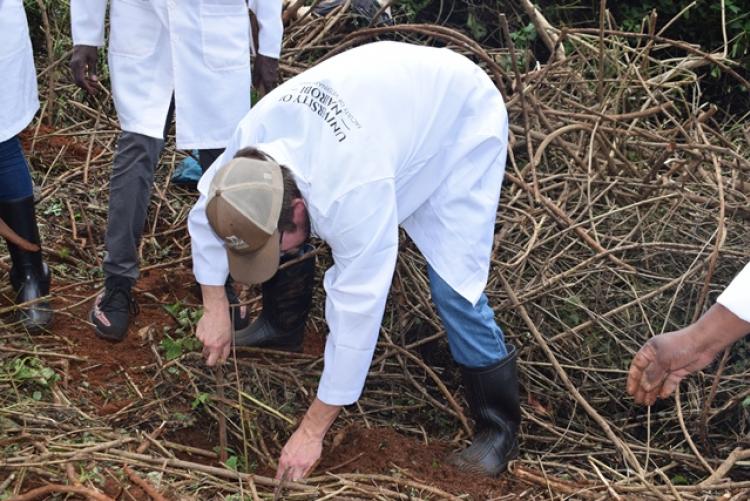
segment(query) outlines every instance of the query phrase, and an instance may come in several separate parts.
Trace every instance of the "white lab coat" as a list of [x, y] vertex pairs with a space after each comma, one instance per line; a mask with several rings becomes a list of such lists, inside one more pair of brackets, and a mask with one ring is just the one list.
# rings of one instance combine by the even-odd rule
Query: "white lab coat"
[[22, 0], [0, 0], [0, 143], [15, 136], [29, 124], [39, 107], [37, 83], [31, 42], [29, 36], [28, 26]]
[[291, 170], [306, 203], [313, 232], [329, 244], [335, 264], [325, 273], [326, 319], [330, 330], [325, 350], [325, 365], [317, 396], [327, 404], [346, 405], [358, 400], [371, 362], [396, 261], [398, 248], [398, 226], [402, 226], [441, 277], [471, 303], [477, 302], [487, 282], [496, 215], [506, 159], [508, 131], [507, 116], [502, 97], [484, 72], [464, 57], [446, 49], [436, 49], [391, 42], [378, 42], [347, 51], [287, 81], [261, 100], [240, 123], [225, 152], [204, 175], [198, 185], [201, 195], [189, 217], [195, 277], [200, 284], [223, 285], [228, 271], [225, 249], [206, 221], [205, 194], [216, 171], [242, 147], [254, 145]]
[[721, 304], [731, 311], [731, 312], [745, 321], [750, 323], [750, 262], [744, 268], [734, 279], [721, 295], [718, 297], [717, 302]]
[[[247, 0], [110, 0], [109, 66], [114, 100], [122, 129], [158, 138], [162, 137], [171, 97], [175, 95], [176, 135], [177, 148], [185, 149], [223, 148], [240, 120], [250, 108], [250, 26]], [[72, 33], [74, 44], [103, 47], [107, 0], [71, 0]], [[256, 0], [253, 5], [259, 25], [259, 53], [274, 58], [279, 58], [283, 28], [281, 18], [281, 0]]]

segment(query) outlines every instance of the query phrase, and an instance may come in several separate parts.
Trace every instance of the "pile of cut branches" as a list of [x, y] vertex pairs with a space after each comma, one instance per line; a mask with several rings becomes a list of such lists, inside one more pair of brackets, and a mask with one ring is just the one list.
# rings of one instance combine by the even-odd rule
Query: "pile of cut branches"
[[[625, 33], [603, 23], [592, 29], [555, 29], [528, 2], [521, 2], [553, 56], [543, 63], [514, 47], [509, 33], [504, 48], [482, 47], [465, 34], [445, 26], [405, 24], [356, 28], [346, 2], [325, 17], [306, 16], [288, 26], [280, 68], [284, 79], [350, 47], [382, 38], [449, 47], [480, 63], [502, 91], [509, 110], [512, 136], [496, 234], [496, 246], [487, 292], [509, 342], [519, 348], [523, 420], [520, 455], [495, 495], [507, 487], [532, 498], [643, 499], [742, 499], [750, 494], [746, 465], [749, 352], [742, 341], [708, 369], [684, 383], [675, 398], [641, 409], [624, 394], [625, 373], [633, 354], [648, 337], [694, 322], [750, 257], [750, 163], [747, 159], [750, 131], [741, 120], [729, 120], [703, 99], [696, 69], [709, 64], [750, 88], [723, 54], [707, 54], [687, 42], [666, 39], [653, 32]], [[210, 372], [189, 348], [169, 358], [159, 348], [160, 332], [138, 333], [153, 341], [159, 362], [143, 368], [155, 397], [105, 417], [70, 396], [65, 370], [78, 359], [73, 348], [53, 335], [29, 338], [12, 325], [0, 335], [0, 427], [5, 455], [0, 461], [0, 493], [28, 491], [23, 479], [33, 475], [40, 495], [68, 492], [96, 499], [107, 498], [81, 468], [137, 485], [155, 499], [261, 498], [452, 499], [465, 493], [397, 468], [389, 474], [364, 474], [335, 464], [303, 483], [280, 483], [269, 477], [283, 443], [314, 394], [323, 359], [317, 354], [288, 355], [260, 349], [237, 354], [222, 371]], [[26, 138], [36, 171], [44, 234], [58, 282], [54, 292], [60, 317], [73, 322], [93, 296], [101, 260], [107, 200], [107, 180], [118, 127], [109, 96], [83, 104], [59, 68], [63, 53], [39, 66], [42, 96], [54, 96]], [[424, 260], [405, 238], [382, 331], [363, 399], [343, 414], [327, 447], [340, 447], [349, 426], [392, 428], [423, 441], [457, 448], [469, 442], [472, 424], [460, 389], [458, 370], [450, 360], [442, 327], [430, 301]], [[190, 262], [186, 217], [195, 194], [170, 187], [169, 176], [183, 155], [170, 144], [165, 152], [142, 249], [144, 271], [170, 269]], [[174, 418], [174, 408], [187, 402], [219, 426], [219, 450], [193, 452], [221, 463], [220, 467], [177, 458], [186, 447], [159, 436]], [[320, 288], [308, 336], [325, 333]], [[248, 305], [256, 314], [260, 308], [255, 289], [247, 291]], [[320, 271], [331, 262], [320, 242]], [[91, 294], [68, 295], [87, 286]]]

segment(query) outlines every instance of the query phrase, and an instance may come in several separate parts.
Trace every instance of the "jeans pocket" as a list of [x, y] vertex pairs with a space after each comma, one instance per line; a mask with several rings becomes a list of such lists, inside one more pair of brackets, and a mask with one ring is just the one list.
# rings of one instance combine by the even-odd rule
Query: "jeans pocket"
[[249, 67], [250, 28], [248, 11], [245, 2], [209, 2], [205, 1], [201, 3], [200, 16], [203, 57], [206, 66], [213, 70], [229, 70]]
[[149, 0], [113, 0], [111, 5], [110, 48], [111, 54], [138, 58], [146, 57], [153, 53], [161, 35], [162, 26]]

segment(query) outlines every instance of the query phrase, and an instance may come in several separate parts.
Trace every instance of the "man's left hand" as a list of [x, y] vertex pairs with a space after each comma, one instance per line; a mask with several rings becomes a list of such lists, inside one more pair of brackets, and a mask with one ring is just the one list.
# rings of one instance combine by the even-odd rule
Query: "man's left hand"
[[304, 478], [312, 472], [321, 457], [323, 439], [329, 428], [340, 412], [341, 407], [327, 404], [316, 398], [311, 405], [298, 428], [290, 438], [282, 450], [275, 479], [294, 481]]
[[262, 96], [271, 91], [276, 86], [278, 78], [278, 59], [265, 56], [261, 54], [257, 54], [253, 65], [252, 78], [252, 85], [258, 92]]
[[278, 467], [275, 478], [278, 480], [284, 480], [295, 481], [306, 477], [314, 468], [317, 464], [322, 454], [322, 448], [323, 438], [315, 433], [303, 424], [294, 432], [282, 450]]

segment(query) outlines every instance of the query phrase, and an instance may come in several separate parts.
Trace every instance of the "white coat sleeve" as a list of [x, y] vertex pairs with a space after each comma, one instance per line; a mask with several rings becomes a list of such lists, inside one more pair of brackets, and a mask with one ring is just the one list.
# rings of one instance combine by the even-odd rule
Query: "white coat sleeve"
[[84, 45], [100, 47], [104, 46], [104, 40], [105, 18], [108, 0], [71, 0], [71, 26], [73, 45]]
[[326, 294], [325, 315], [329, 330], [324, 357], [324, 367], [317, 394], [320, 400], [330, 405], [347, 405], [356, 401], [361, 394], [377, 342], [387, 297], [391, 284], [398, 252], [398, 224], [394, 183], [391, 179], [373, 182], [353, 190], [337, 201], [317, 229], [331, 247], [334, 264], [325, 274], [324, 283]]
[[282, 0], [252, 0], [249, 4], [255, 15], [258, 23], [258, 45], [257, 52], [265, 56], [276, 59], [280, 56], [283, 32], [282, 13]]
[[746, 322], [750, 322], [750, 262], [744, 268], [734, 279], [722, 294], [718, 297], [717, 302], [727, 308], [734, 314]]
[[191, 248], [193, 264], [193, 272], [197, 282], [203, 285], [224, 285], [229, 272], [228, 262], [223, 240], [217, 236], [211, 227], [207, 219], [206, 210], [207, 194], [210, 183], [219, 167], [224, 165], [222, 154], [202, 176], [198, 184], [199, 198], [191, 210], [188, 217], [188, 228], [191, 239]]

